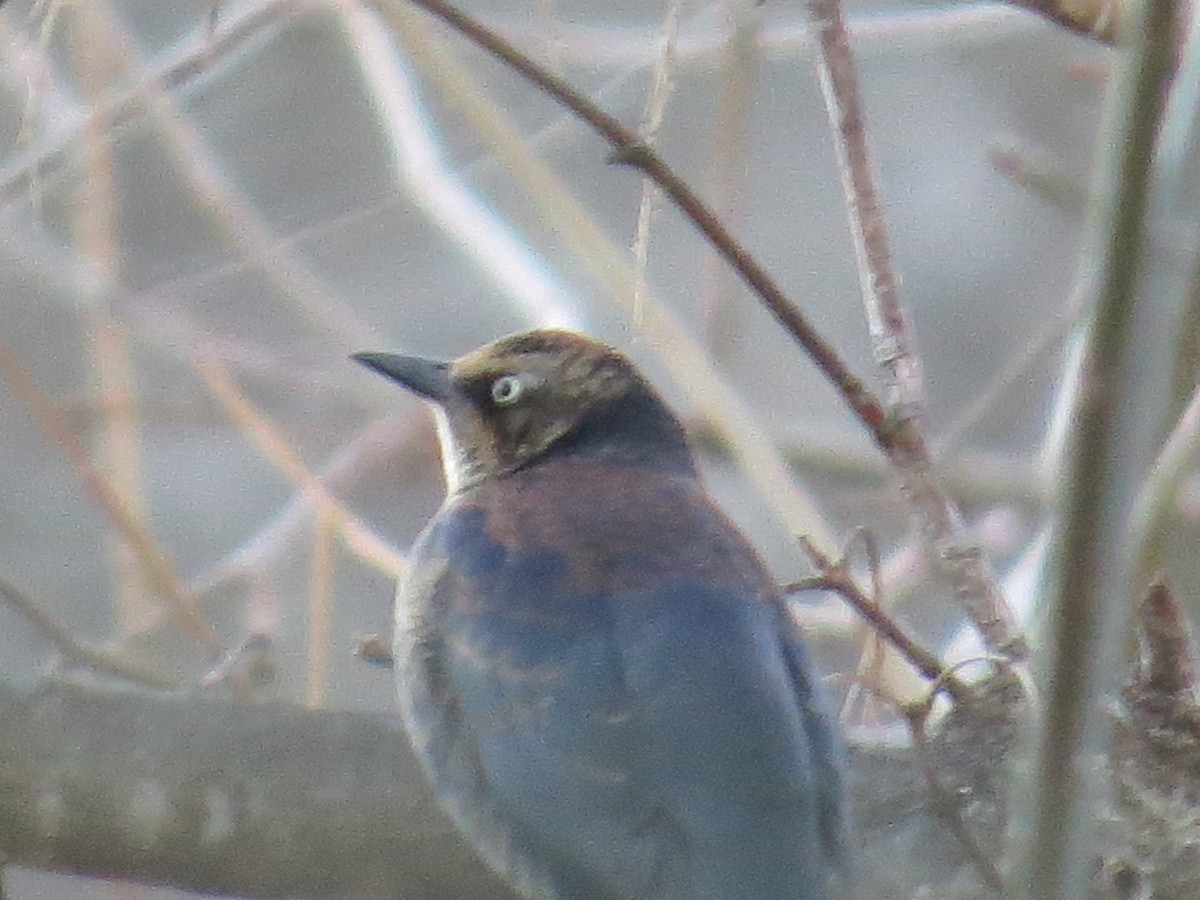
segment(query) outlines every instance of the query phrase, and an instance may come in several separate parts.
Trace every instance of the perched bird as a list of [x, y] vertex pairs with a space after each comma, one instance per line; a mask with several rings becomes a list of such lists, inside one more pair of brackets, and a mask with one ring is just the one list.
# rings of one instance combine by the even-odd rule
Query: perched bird
[[396, 599], [395, 659], [402, 712], [410, 738], [441, 802], [484, 859], [526, 897], [589, 900], [822, 900], [833, 895], [845, 852], [838, 743], [797, 626], [787, 612], [778, 587], [744, 538], [710, 500], [699, 479], [682, 426], [627, 358], [613, 349], [569, 331], [539, 330], [503, 338], [449, 363], [383, 353], [360, 353], [354, 358], [434, 403], [449, 496], [414, 545]]

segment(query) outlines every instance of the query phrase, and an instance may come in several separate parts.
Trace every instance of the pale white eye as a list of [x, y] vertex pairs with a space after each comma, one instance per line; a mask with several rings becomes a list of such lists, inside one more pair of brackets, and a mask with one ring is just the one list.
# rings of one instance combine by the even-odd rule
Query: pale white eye
[[520, 378], [515, 375], [504, 375], [499, 377], [491, 384], [491, 399], [498, 405], [510, 405], [518, 401], [524, 393], [525, 386]]

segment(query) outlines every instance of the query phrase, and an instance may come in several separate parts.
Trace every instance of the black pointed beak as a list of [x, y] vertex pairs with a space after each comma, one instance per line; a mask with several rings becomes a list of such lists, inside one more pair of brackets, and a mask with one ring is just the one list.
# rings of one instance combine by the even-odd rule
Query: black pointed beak
[[439, 361], [381, 352], [362, 352], [351, 355], [352, 359], [399, 383], [408, 389], [424, 398], [439, 403], [447, 401], [453, 392], [453, 385], [449, 376], [449, 364]]

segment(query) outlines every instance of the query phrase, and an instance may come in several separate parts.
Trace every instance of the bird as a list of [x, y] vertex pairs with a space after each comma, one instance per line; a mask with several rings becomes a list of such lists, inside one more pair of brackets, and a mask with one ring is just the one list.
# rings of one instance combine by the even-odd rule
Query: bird
[[396, 593], [394, 652], [400, 711], [407, 734], [442, 807], [482, 858], [523, 897], [568, 900], [821, 900], [839, 895], [848, 867], [841, 741], [800, 631], [779, 588], [750, 544], [706, 493], [682, 424], [626, 355], [572, 330], [540, 329], [502, 337], [450, 362], [380, 352], [356, 353], [353, 358], [431, 403], [435, 416], [448, 495], [415, 541]]

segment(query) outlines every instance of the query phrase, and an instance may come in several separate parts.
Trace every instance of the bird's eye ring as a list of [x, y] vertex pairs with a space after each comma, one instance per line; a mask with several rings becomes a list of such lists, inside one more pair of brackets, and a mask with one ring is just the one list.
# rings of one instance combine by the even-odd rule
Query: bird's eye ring
[[509, 374], [498, 377], [491, 385], [491, 398], [498, 405], [510, 405], [518, 401], [523, 395], [525, 386], [519, 376]]

